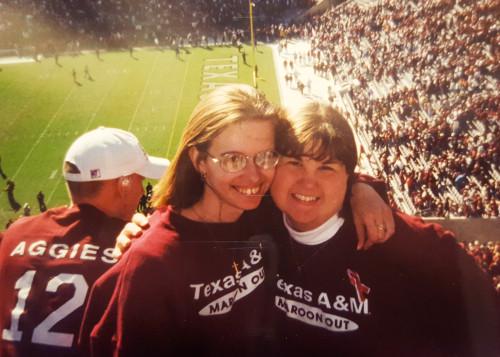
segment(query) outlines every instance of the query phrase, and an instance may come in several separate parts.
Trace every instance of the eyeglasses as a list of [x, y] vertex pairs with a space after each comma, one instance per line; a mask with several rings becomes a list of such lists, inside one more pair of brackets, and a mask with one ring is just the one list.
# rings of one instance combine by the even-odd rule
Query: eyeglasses
[[211, 156], [207, 151], [206, 153], [211, 159], [214, 163], [219, 163], [220, 167], [225, 171], [229, 173], [234, 173], [243, 170], [246, 166], [249, 160], [253, 160], [256, 166], [262, 169], [269, 169], [274, 168], [277, 164], [279, 160], [279, 154], [273, 150], [269, 150], [258, 153], [254, 156], [247, 156], [240, 153], [227, 153], [222, 155], [218, 158]]

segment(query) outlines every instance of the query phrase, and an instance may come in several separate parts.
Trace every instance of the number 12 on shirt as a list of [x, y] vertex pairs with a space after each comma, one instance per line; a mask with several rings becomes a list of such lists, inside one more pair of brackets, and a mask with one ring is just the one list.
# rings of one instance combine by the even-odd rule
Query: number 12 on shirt
[[[63, 284], [72, 284], [75, 288], [75, 292], [72, 298], [51, 313], [34, 329], [31, 342], [41, 344], [65, 347], [71, 347], [74, 339], [74, 334], [70, 333], [52, 332], [50, 330], [53, 326], [84, 304], [88, 289], [88, 285], [81, 274], [66, 274], [62, 273], [49, 280], [45, 292], [56, 292], [59, 286]], [[31, 289], [36, 272], [35, 270], [29, 270], [15, 283], [15, 289], [19, 290], [17, 303], [11, 314], [11, 328], [2, 330], [2, 339], [10, 341], [21, 341], [23, 332], [19, 330], [19, 324], [20, 318], [24, 315], [26, 302]]]

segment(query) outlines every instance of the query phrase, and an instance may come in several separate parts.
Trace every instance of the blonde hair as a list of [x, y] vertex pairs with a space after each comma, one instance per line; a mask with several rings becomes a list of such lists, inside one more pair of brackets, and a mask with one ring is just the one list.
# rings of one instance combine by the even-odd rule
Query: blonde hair
[[155, 188], [152, 201], [153, 207], [158, 208], [165, 205], [171, 205], [177, 210], [190, 207], [200, 199], [203, 192], [204, 185], [200, 174], [194, 167], [189, 155], [189, 150], [195, 146], [201, 153], [199, 160], [204, 158], [203, 154], [209, 147], [213, 139], [229, 126], [241, 121], [254, 119], [271, 121], [274, 123], [279, 121], [278, 108], [272, 104], [256, 89], [250, 86], [241, 84], [235, 84], [218, 88], [203, 98], [195, 108], [184, 131], [177, 151], [168, 170]]
[[283, 110], [282, 114], [289, 122], [289, 126], [281, 128], [277, 133], [276, 142], [276, 150], [282, 155], [299, 158], [297, 157], [305, 156], [320, 161], [327, 159], [334, 159], [338, 160], [344, 164], [349, 175], [352, 175], [357, 163], [357, 150], [353, 132], [347, 120], [336, 110], [329, 105], [317, 102], [308, 101], [292, 107]]

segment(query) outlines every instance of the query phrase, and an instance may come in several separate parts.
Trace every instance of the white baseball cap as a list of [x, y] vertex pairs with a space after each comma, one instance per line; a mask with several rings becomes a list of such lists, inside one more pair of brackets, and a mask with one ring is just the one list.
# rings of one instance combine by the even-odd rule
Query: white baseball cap
[[137, 174], [150, 179], [160, 179], [170, 164], [168, 159], [148, 156], [136, 137], [131, 133], [120, 129], [100, 127], [82, 135], [73, 142], [66, 154], [63, 169], [65, 179], [69, 181], [83, 182], [109, 180], [133, 174]]

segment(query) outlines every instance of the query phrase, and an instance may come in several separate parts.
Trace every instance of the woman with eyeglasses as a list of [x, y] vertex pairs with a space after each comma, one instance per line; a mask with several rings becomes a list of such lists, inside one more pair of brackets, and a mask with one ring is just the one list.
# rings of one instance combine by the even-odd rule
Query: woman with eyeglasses
[[[266, 234], [265, 220], [256, 220], [244, 213], [258, 207], [270, 187], [279, 158], [275, 148], [275, 128], [281, 121], [276, 107], [272, 105], [254, 88], [244, 85], [233, 85], [219, 88], [207, 95], [196, 107], [185, 129], [177, 152], [169, 169], [155, 190], [153, 201], [156, 211], [149, 220], [150, 227], [115, 266], [97, 282], [91, 295], [82, 330], [81, 340], [85, 348], [87, 334], [91, 339], [91, 348], [94, 355], [144, 356], [169, 355], [260, 355], [268, 351], [268, 343], [273, 337], [271, 316], [273, 284], [277, 261], [275, 246]], [[102, 317], [103, 305], [108, 307]], [[111, 301], [105, 301], [110, 296], [113, 289]]]

